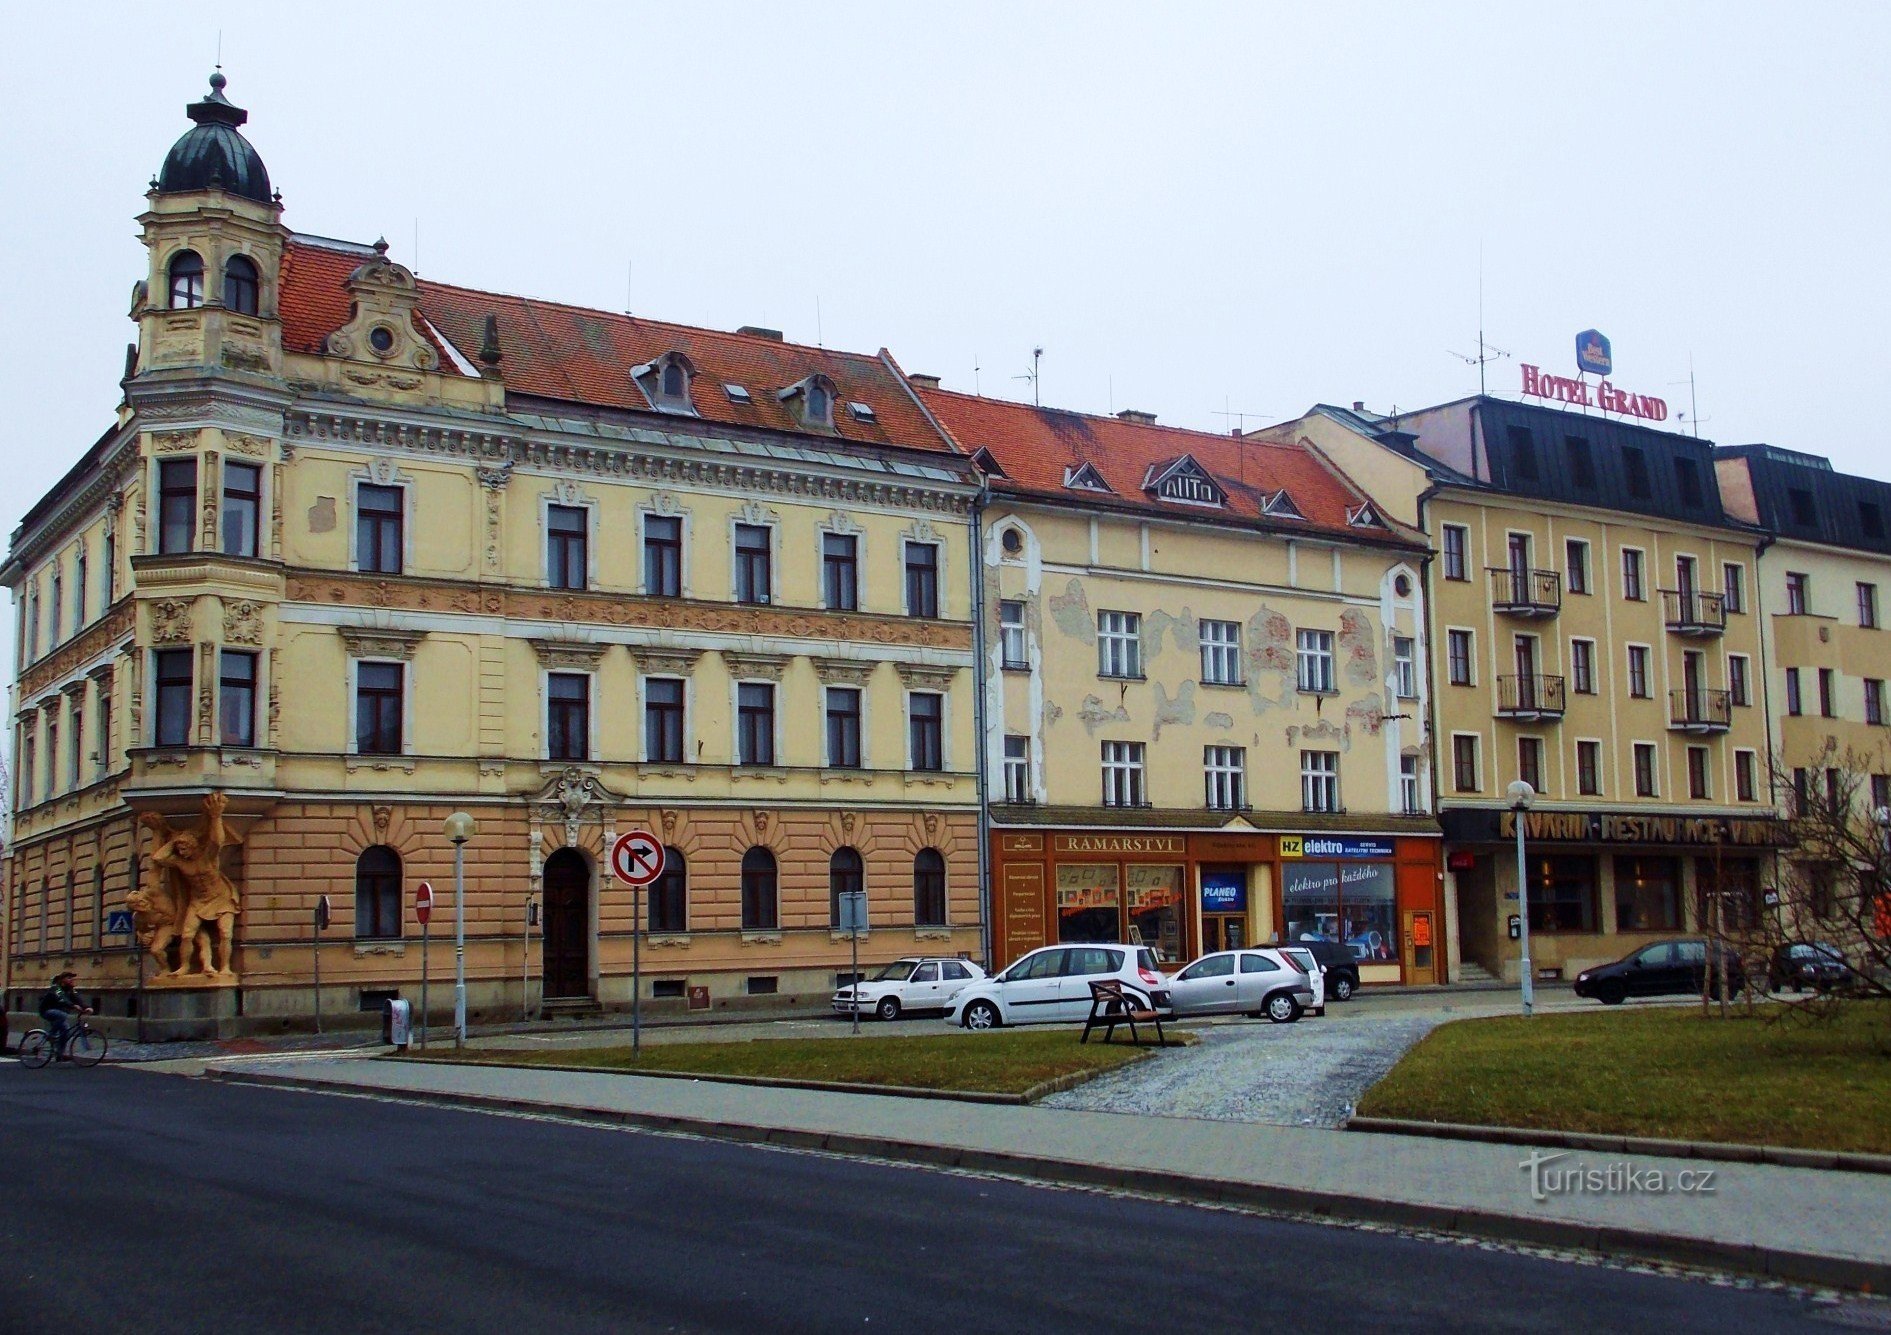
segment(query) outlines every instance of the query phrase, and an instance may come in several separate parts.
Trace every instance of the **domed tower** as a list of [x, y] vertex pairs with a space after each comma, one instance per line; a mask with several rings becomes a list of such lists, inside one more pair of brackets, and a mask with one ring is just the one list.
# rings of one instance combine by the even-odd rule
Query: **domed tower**
[[171, 148], [148, 193], [149, 209], [139, 218], [150, 257], [149, 277], [135, 291], [131, 315], [141, 324], [137, 373], [213, 369], [274, 376], [281, 370], [281, 337], [277, 316], [278, 280], [286, 230], [280, 223], [281, 205], [260, 155], [240, 131], [249, 114], [226, 99], [221, 71], [211, 74], [209, 94], [185, 109], [193, 125]]

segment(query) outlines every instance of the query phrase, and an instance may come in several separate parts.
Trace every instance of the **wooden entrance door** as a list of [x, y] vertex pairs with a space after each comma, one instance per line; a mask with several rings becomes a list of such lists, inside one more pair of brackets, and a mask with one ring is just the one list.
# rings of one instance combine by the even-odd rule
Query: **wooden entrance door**
[[543, 878], [544, 894], [542, 971], [544, 995], [547, 999], [584, 997], [589, 995], [589, 934], [590, 868], [582, 855], [568, 847], [555, 852], [545, 863]]

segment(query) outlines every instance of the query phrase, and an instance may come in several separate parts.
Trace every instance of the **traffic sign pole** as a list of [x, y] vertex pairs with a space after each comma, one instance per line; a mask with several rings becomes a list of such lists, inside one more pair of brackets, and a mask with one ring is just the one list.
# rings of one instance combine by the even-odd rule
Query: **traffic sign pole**
[[421, 962], [421, 993], [419, 1046], [423, 1051], [427, 1046], [428, 1030], [430, 934], [430, 921], [433, 904], [433, 892], [430, 882], [422, 881], [417, 890], [415, 900], [415, 912], [423, 932], [423, 946]]
[[612, 843], [609, 859], [613, 875], [632, 890], [633, 936], [633, 1053], [641, 1050], [641, 978], [640, 945], [643, 929], [642, 892], [662, 876], [666, 861], [666, 852], [661, 842], [649, 831], [633, 830], [619, 835]]

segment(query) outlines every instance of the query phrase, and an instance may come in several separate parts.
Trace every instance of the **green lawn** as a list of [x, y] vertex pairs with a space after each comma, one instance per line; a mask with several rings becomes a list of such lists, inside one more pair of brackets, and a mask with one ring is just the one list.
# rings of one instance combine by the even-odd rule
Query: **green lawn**
[[1462, 1020], [1441, 1026], [1413, 1049], [1359, 1104], [1360, 1115], [1668, 1138], [1891, 1153], [1891, 1064], [1883, 1004], [1849, 1005], [1832, 1024], [1768, 1023], [1762, 1018], [1706, 1019], [1694, 1008], [1664, 1008], [1546, 1016]]
[[1073, 1031], [1005, 1031], [976, 1034], [942, 1034], [913, 1037], [854, 1037], [656, 1045], [634, 1054], [630, 1048], [482, 1049], [421, 1059], [513, 1065], [552, 1066], [631, 1072], [645, 1071], [785, 1078], [969, 1092], [1017, 1094], [1048, 1080], [1073, 1073], [1107, 1070], [1138, 1059], [1152, 1049], [1133, 1046], [1123, 1034], [1107, 1046], [1096, 1038], [1082, 1045]]

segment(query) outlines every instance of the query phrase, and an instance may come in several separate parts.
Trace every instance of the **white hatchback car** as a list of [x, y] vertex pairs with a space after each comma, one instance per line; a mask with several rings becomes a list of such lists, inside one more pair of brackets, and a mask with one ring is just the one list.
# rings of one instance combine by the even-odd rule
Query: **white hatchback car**
[[1177, 1016], [1231, 1013], [1266, 1017], [1276, 1023], [1292, 1023], [1317, 1000], [1309, 977], [1299, 966], [1276, 949], [1225, 950], [1200, 957], [1169, 980], [1172, 1007]]
[[906, 1011], [946, 1011], [960, 990], [987, 976], [981, 967], [971, 961], [954, 957], [905, 957], [892, 962], [855, 985], [838, 987], [832, 998], [832, 1008], [838, 1015], [871, 1014], [890, 1022]]
[[1153, 951], [1147, 947], [1106, 944], [1044, 946], [1025, 955], [1000, 974], [972, 984], [959, 993], [946, 1017], [950, 1022], [976, 1031], [1017, 1024], [1084, 1021], [1090, 1013], [1092, 998], [1089, 986], [1091, 981], [1120, 980], [1129, 992], [1166, 1016], [1170, 1006], [1166, 980], [1157, 969]]
[[1313, 1015], [1324, 1016], [1326, 1012], [1326, 972], [1313, 951], [1303, 946], [1290, 944], [1272, 948], [1302, 969], [1309, 977], [1314, 1000], [1307, 1008]]

